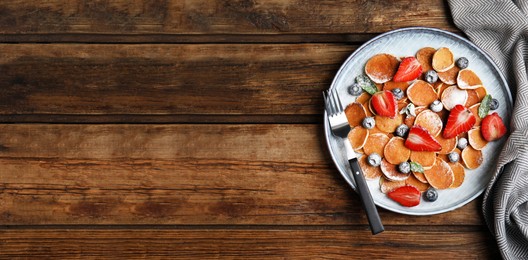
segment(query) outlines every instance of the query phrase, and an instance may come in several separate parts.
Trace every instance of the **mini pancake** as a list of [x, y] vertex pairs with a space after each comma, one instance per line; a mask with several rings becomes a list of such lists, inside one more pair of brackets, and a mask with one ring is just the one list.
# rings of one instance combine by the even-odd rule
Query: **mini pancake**
[[368, 101], [362, 104], [362, 105], [365, 111], [367, 117], [373, 117], [376, 115], [370, 110], [369, 103]]
[[410, 158], [411, 150], [408, 149], [404, 144], [405, 140], [403, 138], [399, 137], [392, 137], [386, 145], [385, 144], [384, 153], [385, 159], [390, 163], [395, 165], [399, 165], [400, 163], [405, 162]]
[[437, 157], [435, 152], [421, 151], [411, 151], [410, 157], [410, 161], [419, 163], [424, 169], [429, 169], [433, 166], [435, 162]]
[[417, 106], [416, 108], [415, 106], [415, 111], [416, 115], [417, 115], [424, 111], [428, 109], [428, 107], [426, 106]]
[[456, 86], [450, 86], [443, 91], [441, 98], [441, 102], [443, 103], [444, 107], [446, 110], [450, 110], [454, 107], [459, 104], [464, 105], [468, 99], [468, 95], [467, 91], [460, 89]]
[[394, 132], [399, 125], [403, 123], [403, 115], [398, 113], [394, 118], [385, 117], [379, 116], [375, 116], [376, 125], [378, 129], [386, 133], [390, 133]]
[[370, 106], [370, 103], [371, 95], [366, 92], [364, 92], [358, 96], [355, 101], [356, 102], [362, 104], [363, 107], [366, 113], [366, 116], [371, 117], [375, 116], [374, 115], [370, 109], [369, 104]]
[[424, 171], [424, 174], [429, 184], [433, 187], [437, 189], [447, 189], [453, 184], [454, 180], [454, 174], [451, 168], [448, 163], [441, 159], [437, 159], [434, 165], [431, 169]]
[[379, 154], [383, 159], [384, 155], [384, 149], [386, 145], [389, 141], [390, 139], [386, 134], [382, 133], [377, 133], [373, 134], [370, 134], [364, 146], [363, 145], [363, 149], [366, 155], [371, 155], [369, 154], [375, 153]]
[[449, 162], [448, 155], [446, 154], [438, 154], [437, 157], [437, 159], [441, 159], [447, 162]]
[[482, 118], [479, 117], [478, 112], [480, 105], [480, 103], [478, 103], [468, 108], [472, 112], [476, 119], [476, 122], [474, 126], [480, 126], [481, 124]]
[[380, 130], [379, 130], [377, 126], [373, 127], [375, 128], [369, 129], [369, 136], [375, 134], [380, 134], [387, 135], [386, 133]]
[[379, 91], [383, 89], [383, 85], [385, 85], [380, 83], [375, 83], [377, 90]]
[[437, 99], [437, 94], [432, 86], [428, 83], [424, 81], [420, 80], [416, 80], [407, 90], [407, 96], [411, 102], [418, 106], [429, 106], [433, 101]]
[[465, 105], [467, 107], [469, 107], [476, 104], [480, 102], [480, 98], [477, 91], [473, 89], [469, 89], [467, 90], [466, 90], [468, 95], [468, 99], [466, 100]]
[[[412, 127], [413, 126], [416, 119], [416, 116], [406, 115], [403, 123], [410, 127]], [[415, 114], [417, 115], [421, 113], [422, 112], [428, 108], [424, 106], [420, 106], [415, 108]]]
[[412, 172], [413, 176], [419, 181], [423, 183], [428, 183], [427, 179], [425, 177], [424, 173], [416, 172]]
[[432, 67], [435, 71], [439, 72], [443, 72], [447, 71], [453, 67], [454, 65], [454, 57], [452, 52], [448, 48], [444, 47], [443, 47], [441, 48], [440, 48], [434, 53], [432, 61]]
[[468, 141], [470, 146], [477, 150], [481, 150], [487, 145], [488, 141], [486, 141], [483, 137], [481, 133], [481, 129], [479, 128], [473, 128], [475, 129], [471, 129], [468, 133]]
[[369, 110], [371, 114], [376, 115], [376, 113], [372, 106], [372, 102], [370, 101], [373, 99], [369, 100], [368, 105], [368, 110]]
[[439, 80], [446, 84], [452, 85], [457, 83], [457, 77], [460, 70], [457, 66], [454, 66], [448, 70], [444, 72], [437, 72]]
[[367, 115], [365, 109], [362, 104], [355, 102], [353, 102], [348, 105], [345, 109], [345, 114], [349, 123], [349, 124], [352, 128], [361, 125], [363, 120]]
[[407, 100], [407, 98], [405, 98], [403, 99], [399, 101], [398, 101], [397, 105], [398, 107], [398, 111], [400, 111], [404, 108], [409, 104]]
[[367, 141], [369, 134], [369, 130], [359, 126], [358, 126], [351, 129], [348, 135], [348, 139], [350, 142], [353, 149], [356, 150], [363, 148], [363, 147]]
[[437, 94], [438, 98], [439, 99], [440, 99], [442, 94], [446, 88], [450, 87], [450, 85], [442, 83], [435, 85], [435, 90]]
[[452, 184], [449, 188], [457, 188], [461, 186], [465, 178], [465, 170], [463, 166], [458, 162], [454, 163], [448, 163], [448, 164], [453, 172], [454, 176], [454, 180]]
[[411, 174], [406, 174], [399, 172], [397, 168], [399, 166], [390, 163], [385, 159], [383, 159], [381, 163], [380, 168], [383, 174], [388, 180], [395, 181], [403, 181], [407, 179], [410, 175]]
[[476, 150], [470, 146], [468, 146], [462, 150], [461, 157], [463, 165], [468, 169], [475, 169], [477, 168], [482, 164], [483, 160], [483, 155], [481, 150]]
[[361, 93], [356, 99], [355, 102], [363, 104], [367, 102], [371, 99], [371, 95], [366, 92]]
[[380, 178], [380, 188], [382, 193], [387, 193], [392, 191], [398, 188], [402, 187], [406, 185], [406, 182], [404, 181], [390, 181], [385, 178]]
[[377, 179], [383, 175], [381, 171], [380, 167], [375, 167], [368, 164], [367, 159], [368, 156], [364, 155], [358, 159], [358, 161], [361, 169], [366, 179], [371, 180]]
[[487, 94], [487, 91], [485, 87], [482, 87], [474, 89], [477, 93], [479, 97], [479, 102], [483, 102], [482, 101]]
[[475, 72], [469, 69], [463, 69], [458, 73], [457, 82], [458, 87], [462, 89], [476, 89], [482, 87], [482, 82], [481, 80]]
[[401, 90], [405, 92], [409, 86], [409, 83], [404, 81], [405, 82], [399, 82], [387, 81], [389, 82], [385, 82], [383, 86], [383, 90], [391, 90], [396, 88], [400, 88]]
[[408, 185], [409, 185], [416, 187], [420, 192], [424, 192], [431, 186], [427, 183], [424, 183], [419, 180], [412, 174], [410, 174], [410, 176], [405, 180], [405, 184]]
[[423, 47], [425, 48], [421, 48], [416, 54], [417, 59], [421, 65], [423, 73], [433, 69], [431, 65], [432, 63], [433, 56], [436, 51], [436, 49], [431, 47]]
[[443, 136], [441, 135], [439, 135], [434, 138], [438, 141], [442, 147], [442, 148], [439, 152], [438, 150], [438, 154], [447, 154], [451, 152], [455, 149], [457, 145], [458, 139], [457, 137], [448, 139], [443, 138]]
[[415, 116], [406, 116], [404, 120], [404, 124], [406, 124], [410, 129], [413, 126], [416, 118]]
[[414, 125], [419, 125], [427, 129], [432, 136], [438, 136], [441, 132], [443, 127], [443, 123], [442, 120], [438, 114], [427, 109], [418, 114], [414, 122]]
[[368, 77], [374, 82], [380, 84], [384, 83], [391, 80], [395, 74], [398, 68], [399, 64], [398, 60], [395, 56], [385, 53], [375, 55], [368, 60], [365, 66], [365, 72]]

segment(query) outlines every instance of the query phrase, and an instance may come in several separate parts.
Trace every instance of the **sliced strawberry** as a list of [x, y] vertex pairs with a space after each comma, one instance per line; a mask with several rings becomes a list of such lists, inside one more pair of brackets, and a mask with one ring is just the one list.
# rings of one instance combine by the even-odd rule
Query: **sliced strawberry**
[[445, 128], [443, 132], [443, 137], [446, 139], [454, 138], [460, 134], [468, 131], [475, 125], [476, 121], [475, 115], [468, 109], [462, 105], [459, 104], [452, 108], [448, 117], [447, 123]]
[[496, 112], [486, 116], [482, 121], [481, 126], [481, 133], [483, 137], [486, 141], [494, 141], [499, 139], [506, 134], [507, 130], [505, 126], [501, 117], [500, 117]]
[[428, 130], [418, 125], [414, 125], [409, 131], [408, 136], [404, 144], [408, 148], [413, 151], [440, 151], [442, 148], [441, 144], [428, 132]]
[[420, 76], [422, 72], [422, 68], [420, 63], [419, 62], [416, 58], [411, 56], [412, 57], [407, 57], [402, 60], [396, 73], [393, 78], [394, 83], [395, 82], [400, 82], [411, 81], [416, 79]]
[[397, 103], [395, 98], [392, 92], [387, 90], [383, 91], [382, 91], [375, 93], [372, 97], [370, 102], [377, 115], [393, 118], [396, 116], [397, 112]]
[[403, 206], [408, 207], [413, 207], [419, 205], [420, 201], [420, 192], [417, 188], [413, 186], [407, 185], [408, 186], [403, 186], [396, 189], [388, 193], [389, 197]]

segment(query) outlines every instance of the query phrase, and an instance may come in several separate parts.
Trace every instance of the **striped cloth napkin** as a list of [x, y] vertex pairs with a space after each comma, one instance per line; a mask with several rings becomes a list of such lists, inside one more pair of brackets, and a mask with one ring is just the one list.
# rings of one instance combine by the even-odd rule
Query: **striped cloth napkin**
[[498, 165], [484, 196], [483, 213], [489, 227], [496, 239], [502, 255], [506, 259], [528, 259], [528, 78], [526, 65], [528, 61], [528, 0], [448, 0], [454, 21], [457, 27], [466, 33], [470, 40], [483, 49], [490, 55], [506, 77], [514, 97], [514, 106], [510, 128], [510, 135], [499, 157]]

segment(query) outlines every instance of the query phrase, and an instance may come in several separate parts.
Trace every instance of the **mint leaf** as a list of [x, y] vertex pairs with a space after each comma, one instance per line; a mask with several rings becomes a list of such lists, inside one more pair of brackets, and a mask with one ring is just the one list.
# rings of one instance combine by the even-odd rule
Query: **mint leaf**
[[489, 112], [492, 99], [491, 94], [490, 96], [489, 94], [485, 96], [481, 102], [481, 103], [478, 110], [478, 116], [481, 118], [483, 118], [487, 116]]
[[363, 90], [372, 95], [378, 92], [377, 86], [375, 84], [368, 76], [364, 75], [360, 75], [355, 78], [356, 84], [362, 88]]
[[424, 169], [419, 163], [415, 162], [410, 162], [410, 167], [412, 172], [424, 173]]

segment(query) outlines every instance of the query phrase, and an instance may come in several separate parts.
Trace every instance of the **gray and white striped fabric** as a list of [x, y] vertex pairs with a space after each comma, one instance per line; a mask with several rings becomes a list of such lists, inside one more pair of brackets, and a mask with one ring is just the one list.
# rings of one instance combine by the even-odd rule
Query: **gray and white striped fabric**
[[526, 65], [528, 61], [528, 1], [524, 0], [513, 1], [509, 0], [449, 0], [452, 16], [457, 27], [466, 33], [469, 38], [488, 53], [494, 60], [507, 78], [514, 97], [514, 108], [510, 125], [510, 135], [499, 157], [499, 162], [492, 179], [484, 195], [483, 213], [491, 231], [495, 236], [502, 255], [506, 259], [528, 259], [528, 78]]

